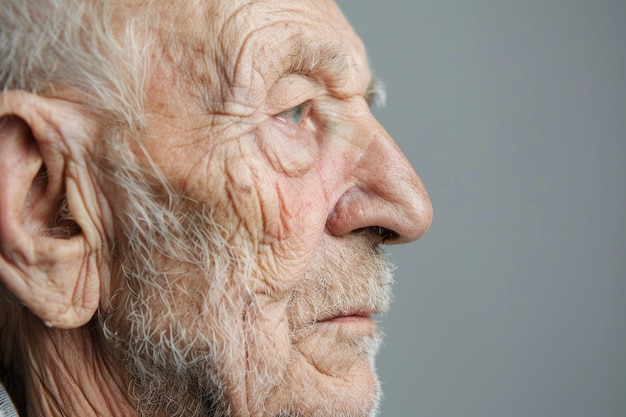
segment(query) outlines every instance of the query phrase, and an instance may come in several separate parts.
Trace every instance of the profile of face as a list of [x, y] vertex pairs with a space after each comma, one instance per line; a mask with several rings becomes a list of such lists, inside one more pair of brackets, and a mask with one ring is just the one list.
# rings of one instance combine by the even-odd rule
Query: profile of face
[[144, 92], [145, 127], [139, 137], [121, 141], [112, 136], [91, 147], [99, 191], [89, 216], [101, 218], [93, 233], [104, 243], [97, 269], [98, 297], [95, 308], [96, 349], [116, 385], [127, 388], [124, 400], [148, 415], [273, 416], [371, 416], [376, 413], [380, 392], [373, 361], [381, 339], [374, 317], [387, 311], [390, 301], [391, 268], [379, 245], [411, 242], [421, 236], [430, 225], [432, 209], [426, 191], [412, 167], [369, 109], [381, 92], [369, 69], [363, 45], [332, 0], [235, 0], [153, 4], [148, 22], [151, 56]]

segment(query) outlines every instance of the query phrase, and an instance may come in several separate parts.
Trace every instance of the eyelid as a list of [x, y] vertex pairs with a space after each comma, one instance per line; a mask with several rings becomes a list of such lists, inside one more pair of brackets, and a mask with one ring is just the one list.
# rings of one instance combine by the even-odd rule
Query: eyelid
[[315, 97], [316, 93], [316, 89], [315, 85], [311, 79], [300, 74], [290, 74], [281, 78], [274, 83], [267, 93], [266, 102], [270, 109], [274, 109], [278, 111], [282, 110], [286, 111], [291, 108]]
[[[311, 104], [312, 104], [311, 100], [307, 100], [299, 104], [275, 115], [275, 117], [284, 122], [295, 126], [299, 126], [303, 120], [305, 120], [309, 113], [311, 108]], [[299, 115], [298, 115], [300, 119], [294, 124], [290, 123], [287, 119], [292, 115], [296, 114], [296, 111], [299, 111]]]

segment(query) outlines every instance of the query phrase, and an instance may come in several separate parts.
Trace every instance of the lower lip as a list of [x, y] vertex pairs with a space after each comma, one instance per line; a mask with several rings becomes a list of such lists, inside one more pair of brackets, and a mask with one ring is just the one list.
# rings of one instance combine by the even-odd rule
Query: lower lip
[[353, 327], [360, 327], [370, 329], [377, 327], [376, 323], [370, 316], [354, 315], [350, 315], [346, 316], [340, 316], [326, 320], [319, 324], [338, 325], [347, 325]]

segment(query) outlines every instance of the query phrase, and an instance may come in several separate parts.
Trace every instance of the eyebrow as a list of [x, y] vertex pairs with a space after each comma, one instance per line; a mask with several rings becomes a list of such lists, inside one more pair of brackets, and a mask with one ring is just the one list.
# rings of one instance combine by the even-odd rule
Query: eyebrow
[[[286, 55], [287, 61], [286, 70], [283, 74], [297, 73], [309, 76], [318, 73], [333, 75], [329, 78], [334, 81], [331, 86], [340, 89], [342, 81], [346, 81], [344, 77], [348, 77], [351, 69], [355, 64], [343, 45], [339, 43], [318, 44], [305, 42], [302, 38], [298, 38], [292, 45]], [[373, 77], [364, 93], [364, 97], [370, 106], [381, 107], [385, 105], [386, 99], [386, 90], [384, 84], [380, 79]]]
[[288, 65], [286, 69], [286, 73], [298, 73], [308, 75], [317, 72], [327, 72], [333, 74], [343, 74], [348, 72], [351, 65], [349, 55], [345, 52], [345, 48], [340, 44], [335, 44], [331, 43], [322, 45], [309, 43], [299, 37], [293, 43], [286, 56]]

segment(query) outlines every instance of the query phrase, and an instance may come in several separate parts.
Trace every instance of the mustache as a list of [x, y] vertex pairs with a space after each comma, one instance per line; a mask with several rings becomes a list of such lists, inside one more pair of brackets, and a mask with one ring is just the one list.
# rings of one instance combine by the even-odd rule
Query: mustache
[[301, 282], [291, 293], [287, 308], [290, 330], [296, 340], [305, 336], [315, 324], [336, 317], [348, 315], [360, 315], [364, 316], [384, 314], [389, 310], [394, 267], [380, 248], [375, 245], [368, 239], [360, 235], [356, 235], [325, 244], [312, 261], [312, 267]]

